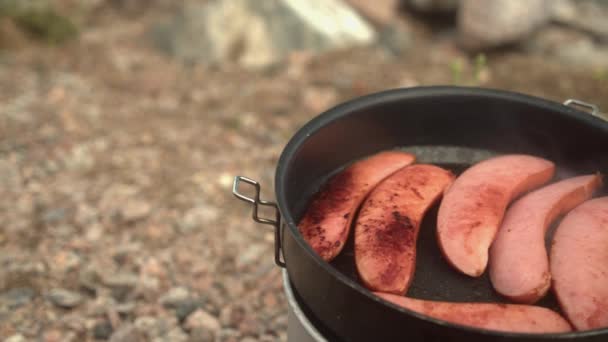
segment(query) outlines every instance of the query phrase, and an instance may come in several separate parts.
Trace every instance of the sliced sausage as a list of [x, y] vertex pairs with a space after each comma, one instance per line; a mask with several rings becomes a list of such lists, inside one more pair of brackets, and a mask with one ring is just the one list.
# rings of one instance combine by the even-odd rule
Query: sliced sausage
[[527, 155], [505, 155], [486, 160], [474, 165], [461, 174], [446, 192], [439, 209], [437, 228], [437, 235], [440, 247], [448, 262], [458, 270], [465, 274], [476, 277], [481, 275], [486, 269], [488, 257], [488, 250], [495, 236], [509, 202], [520, 194], [540, 186], [550, 180], [554, 173], [554, 164], [547, 160]]
[[396, 171], [414, 162], [415, 156], [411, 154], [397, 151], [386, 151], [356, 162], [334, 176], [314, 195], [298, 225], [299, 231], [312, 248], [326, 261], [332, 260], [342, 249], [347, 238], [353, 218], [357, 209], [365, 197], [380, 181]]
[[559, 314], [549, 309], [537, 306], [516, 304], [482, 303], [466, 303], [444, 302], [423, 300], [376, 292], [375, 294], [394, 304], [427, 316], [457, 324], [489, 330], [524, 333], [551, 333], [568, 332], [572, 330], [568, 322]]
[[518, 200], [507, 210], [502, 224], [490, 249], [489, 264], [490, 277], [494, 288], [502, 295], [516, 302], [532, 304], [544, 296], [550, 287], [550, 276], [548, 255], [545, 246], [545, 235], [550, 224], [559, 216], [569, 211], [591, 197], [593, 193], [601, 184], [601, 178], [599, 174], [571, 178], [543, 187], [528, 194]]
[[446, 187], [453, 181], [454, 177], [451, 172], [432, 165], [419, 164], [403, 168], [382, 181], [369, 195], [361, 207], [355, 226], [355, 235], [354, 242], [356, 266], [362, 283], [371, 290], [400, 294], [404, 294], [408, 288], [415, 269], [416, 251], [416, 243], [421, 220], [428, 209], [441, 195]]
[[553, 288], [562, 309], [566, 316], [577, 330], [584, 330], [608, 327], [608, 196], [587, 201], [574, 209], [562, 220], [555, 233], [550, 253], [550, 268], [553, 280]]

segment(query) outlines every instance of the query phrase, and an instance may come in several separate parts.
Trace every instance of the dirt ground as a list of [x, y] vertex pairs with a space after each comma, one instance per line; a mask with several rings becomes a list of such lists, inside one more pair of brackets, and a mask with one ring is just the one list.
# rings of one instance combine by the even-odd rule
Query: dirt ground
[[[505, 51], [491, 53], [477, 78], [471, 70], [474, 61], [448, 43], [420, 38], [400, 56], [392, 56], [377, 48], [360, 48], [312, 58], [299, 53], [277, 67], [251, 72], [232, 65], [210, 68], [200, 65], [183, 65], [156, 51], [147, 41], [147, 28], [154, 15], [137, 20], [109, 13], [82, 32], [80, 40], [55, 48], [33, 43], [19, 49], [0, 52], [0, 339], [21, 335], [25, 340], [76, 341], [110, 338], [114, 341], [154, 340], [159, 341], [273, 341], [286, 339], [286, 304], [282, 292], [279, 268], [273, 264], [273, 231], [250, 220], [250, 208], [231, 195], [232, 177], [242, 174], [262, 182], [264, 196], [271, 199], [275, 165], [282, 148], [299, 127], [325, 109], [351, 98], [384, 89], [407, 86], [460, 83], [513, 90], [561, 101], [573, 97], [596, 104], [608, 112], [608, 81], [594, 70], [574, 69], [544, 59]], [[454, 63], [461, 60], [464, 71], [455, 74]]]

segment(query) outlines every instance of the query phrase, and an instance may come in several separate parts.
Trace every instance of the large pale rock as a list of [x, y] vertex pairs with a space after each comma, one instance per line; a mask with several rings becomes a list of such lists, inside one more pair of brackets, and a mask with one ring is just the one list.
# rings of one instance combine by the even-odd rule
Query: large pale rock
[[552, 19], [557, 22], [591, 34], [600, 40], [608, 44], [608, 1], [602, 0], [553, 0], [552, 5]]
[[351, 6], [367, 19], [376, 25], [381, 26], [387, 26], [393, 23], [397, 16], [400, 4], [400, 0], [376, 0], [372, 1], [366, 0], [345, 0], [345, 2]]
[[190, 62], [202, 62], [214, 64], [230, 60], [248, 67], [260, 67], [276, 62], [293, 51], [304, 50], [314, 52], [322, 52], [372, 42], [375, 38], [375, 33], [369, 24], [351, 8], [338, 0], [213, 0], [201, 4], [192, 2], [166, 26], [156, 31], [155, 38], [161, 47], [179, 59]]
[[545, 0], [462, 0], [459, 8], [458, 21], [459, 38], [462, 45], [466, 48], [474, 50], [489, 48], [521, 40], [529, 35], [542, 25], [547, 22], [550, 17], [549, 3]]
[[587, 68], [602, 70], [608, 68], [608, 47], [604, 46], [595, 42], [588, 34], [572, 28], [554, 25], [551, 25], [537, 32], [524, 46], [525, 50], [531, 53], [541, 55], [554, 60], [561, 62], [570, 66], [589, 67]]

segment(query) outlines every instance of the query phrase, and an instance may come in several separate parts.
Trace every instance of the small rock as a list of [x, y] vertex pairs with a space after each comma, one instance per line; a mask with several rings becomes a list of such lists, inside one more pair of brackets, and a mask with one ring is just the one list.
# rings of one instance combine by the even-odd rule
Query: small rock
[[83, 269], [79, 273], [79, 282], [81, 286], [90, 291], [96, 291], [97, 287], [101, 285], [101, 277], [97, 270], [92, 264]]
[[104, 231], [104, 227], [100, 224], [98, 223], [94, 223], [86, 228], [85, 237], [88, 241], [94, 242], [98, 241], [103, 235]]
[[602, 41], [608, 43], [608, 17], [608, 8], [605, 1], [583, 1], [561, 0], [552, 0], [552, 18], [555, 22], [566, 25], [579, 30], [589, 33], [593, 36]]
[[149, 340], [153, 341], [157, 338], [165, 337], [170, 331], [178, 326], [177, 320], [173, 317], [160, 317], [144, 316], [140, 316], [135, 320], [134, 324], [138, 331], [145, 335]]
[[49, 300], [54, 304], [60, 307], [65, 308], [72, 308], [78, 306], [82, 302], [83, 298], [79, 293], [72, 291], [60, 288], [56, 288], [49, 291], [48, 296]]
[[231, 329], [223, 329], [217, 333], [217, 339], [215, 339], [219, 342], [238, 342], [239, 340], [239, 333], [237, 330]]
[[144, 342], [144, 337], [133, 324], [128, 323], [120, 326], [116, 331], [111, 334], [109, 341], [112, 342]]
[[196, 328], [203, 328], [213, 332], [217, 332], [222, 328], [217, 318], [213, 316], [205, 311], [199, 308], [189, 315], [186, 319], [184, 326], [187, 330], [192, 330]]
[[5, 339], [4, 342], [27, 342], [27, 340], [23, 335], [19, 334], [14, 334]]
[[331, 106], [337, 102], [338, 95], [335, 89], [331, 87], [316, 87], [314, 86], [305, 88], [302, 95], [304, 103], [309, 110], [314, 113], [319, 113], [326, 110]]
[[51, 329], [44, 332], [42, 340], [45, 342], [60, 342], [64, 341], [63, 335], [62, 332], [56, 329]]
[[112, 290], [112, 295], [118, 300], [123, 300], [136, 286], [138, 282], [138, 276], [134, 274], [130, 273], [119, 273], [115, 274], [103, 275], [103, 284], [108, 287]]
[[220, 321], [223, 326], [232, 327], [236, 327], [245, 319], [246, 314], [245, 308], [239, 305], [231, 305], [222, 309], [220, 316]]
[[577, 30], [571, 28], [554, 25], [550, 25], [540, 31], [532, 37], [528, 43], [524, 45], [524, 49], [529, 52], [541, 55], [563, 63], [569, 65], [596, 68], [608, 68], [608, 48], [594, 42], [592, 38], [585, 34]]
[[245, 318], [238, 326], [238, 329], [242, 336], [250, 336], [257, 335], [260, 331], [260, 326], [258, 322], [253, 319], [249, 318]]
[[245, 250], [241, 253], [240, 253], [237, 259], [236, 264], [237, 267], [242, 267], [247, 266], [257, 261], [263, 255], [264, 255], [268, 248], [268, 246], [264, 244], [252, 244], [245, 248]]
[[172, 341], [179, 342], [184, 342], [188, 341], [188, 336], [181, 328], [177, 327], [176, 327], [172, 329], [165, 335], [166, 340], [169, 341], [174, 342]]
[[97, 210], [93, 207], [89, 205], [84, 203], [80, 203], [77, 207], [74, 217], [74, 221], [78, 226], [83, 227], [93, 224], [97, 222], [98, 216]]
[[13, 310], [24, 305], [25, 305], [31, 301], [35, 294], [35, 292], [32, 288], [24, 287], [19, 287], [8, 290], [0, 295], [0, 312], [7, 310]]
[[124, 206], [120, 210], [120, 215], [123, 220], [127, 222], [134, 222], [142, 219], [148, 216], [151, 211], [151, 205], [143, 200], [138, 200], [134, 199], [126, 202]]
[[372, 42], [376, 38], [373, 29], [352, 9], [338, 0], [310, 0], [305, 2], [285, 0], [267, 0], [261, 3], [257, 0], [217, 0], [185, 6], [182, 13], [178, 14], [169, 25], [157, 28], [153, 33], [154, 39], [161, 49], [186, 62], [224, 63], [228, 61], [236, 62], [246, 67], [256, 68], [269, 65], [283, 58], [292, 51], [305, 50], [319, 52]]
[[111, 323], [107, 320], [103, 320], [96, 323], [93, 328], [93, 335], [95, 339], [105, 340], [109, 338], [112, 334], [113, 330]]
[[215, 341], [215, 334], [212, 332], [206, 329], [202, 328], [194, 328], [194, 329], [190, 331], [190, 341], [195, 342], [211, 342]]
[[[86, 171], [92, 169], [95, 164], [95, 159], [91, 147], [87, 144], [79, 144], [74, 146], [73, 146], [67, 154], [63, 156], [63, 161], [67, 169], [78, 171]], [[69, 130], [74, 130], [79, 126], [72, 117], [72, 116], [65, 112], [61, 115], [64, 120], [64, 126]]]
[[55, 223], [62, 220], [65, 217], [66, 213], [66, 209], [64, 208], [52, 208], [50, 209], [45, 211], [42, 215], [42, 219], [44, 223], [50, 224]]
[[202, 303], [201, 303], [197, 301], [187, 300], [189, 301], [184, 301], [177, 304], [175, 308], [175, 315], [179, 322], [183, 322], [189, 315], [197, 309], [202, 306]]
[[[189, 209], [178, 223], [179, 230], [183, 233], [187, 233], [203, 228], [203, 226], [212, 222], [216, 220], [219, 216], [219, 209], [213, 206], [209, 205], [199, 206]], [[232, 182], [232, 177], [230, 177], [230, 182]]]
[[152, 329], [156, 326], [157, 326], [157, 319], [151, 316], [141, 316], [134, 320], [134, 325], [138, 331], [142, 332], [146, 332], [151, 330]]
[[518, 41], [527, 36], [548, 21], [550, 15], [548, 0], [528, 0], [524, 1], [502, 0], [487, 1], [483, 0], [462, 0], [458, 15], [458, 22], [459, 38], [463, 47], [472, 50], [480, 50]]
[[53, 262], [50, 266], [53, 270], [61, 272], [66, 272], [74, 269], [78, 267], [81, 262], [81, 258], [75, 253], [71, 251], [62, 250], [56, 254], [53, 258]]
[[168, 308], [175, 308], [181, 303], [185, 301], [190, 297], [190, 293], [188, 289], [180, 286], [181, 287], [176, 287], [172, 288], [166, 293], [160, 297], [159, 302], [164, 306]]
[[0, 187], [10, 191], [18, 191], [22, 185], [22, 181], [20, 172], [18, 166], [14, 160], [4, 159], [0, 159]]
[[265, 334], [260, 336], [258, 341], [261, 342], [273, 342], [277, 340], [277, 337], [269, 334]]

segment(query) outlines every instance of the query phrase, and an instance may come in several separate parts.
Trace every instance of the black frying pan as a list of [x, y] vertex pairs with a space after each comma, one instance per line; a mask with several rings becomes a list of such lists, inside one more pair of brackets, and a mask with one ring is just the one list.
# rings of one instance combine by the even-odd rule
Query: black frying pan
[[[557, 179], [575, 175], [598, 172], [608, 173], [608, 123], [588, 113], [557, 103], [520, 94], [487, 89], [452, 87], [422, 87], [387, 91], [359, 98], [338, 106], [318, 116], [299, 130], [286, 146], [280, 158], [276, 172], [276, 196], [278, 205], [259, 201], [259, 184], [257, 198], [248, 198], [238, 193], [238, 182], [249, 179], [237, 178], [234, 189], [237, 197], [262, 205], [278, 207], [277, 218], [260, 219], [254, 207], [254, 217], [258, 222], [276, 225], [276, 260], [279, 265], [286, 267], [296, 293], [308, 314], [316, 319], [322, 331], [332, 340], [359, 341], [385, 341], [392, 340], [415, 341], [608, 341], [608, 329], [562, 334], [517, 334], [484, 330], [461, 326], [427, 317], [391, 304], [376, 297], [359, 284], [354, 266], [351, 240], [337, 259], [330, 264], [319, 258], [298, 233], [296, 224], [310, 197], [328, 177], [354, 161], [382, 150], [398, 148], [416, 153], [418, 161], [438, 164], [458, 173], [475, 162], [496, 154], [513, 153], [527, 153], [550, 159], [557, 164]], [[407, 295], [418, 298], [459, 302], [506, 302], [492, 290], [487, 276], [475, 279], [464, 276], [452, 269], [442, 257], [435, 239], [436, 207], [425, 216], [420, 233], [415, 277]], [[554, 297], [550, 294], [538, 304], [559, 310]]]

